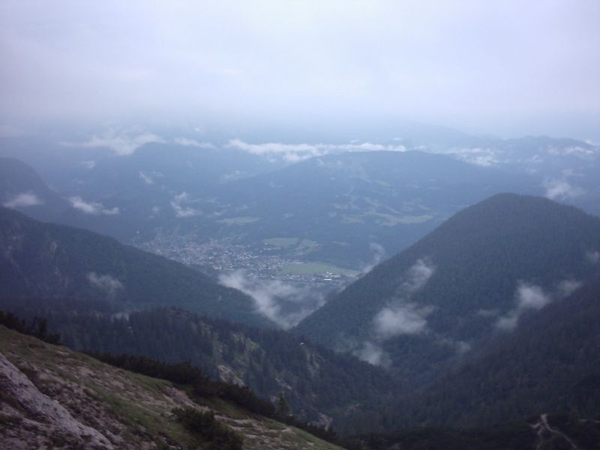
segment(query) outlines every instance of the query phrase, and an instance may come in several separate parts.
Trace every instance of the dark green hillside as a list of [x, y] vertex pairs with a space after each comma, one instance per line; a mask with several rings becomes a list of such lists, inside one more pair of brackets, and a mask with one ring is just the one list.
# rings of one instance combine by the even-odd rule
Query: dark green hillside
[[4, 205], [23, 212], [39, 220], [58, 220], [70, 207], [67, 201], [62, 198], [47, 185], [30, 166], [15, 158], [0, 158], [0, 205]]
[[[78, 302], [57, 301], [49, 304], [31, 299], [16, 305], [5, 300], [2, 307], [15, 312], [24, 317], [47, 316], [49, 329], [60, 333], [65, 344], [74, 349], [149, 356], [168, 362], [190, 361], [213, 378], [246, 385], [260, 396], [275, 401], [282, 392], [296, 417], [325, 425], [332, 423], [336, 431], [355, 432], [346, 426], [347, 418], [357, 410], [378, 418], [378, 411], [390, 392], [396, 391], [396, 385], [384, 371], [347, 355], [341, 355], [310, 343], [283, 331], [253, 328], [239, 324], [207, 319], [181, 310], [163, 309], [131, 313], [128, 317], [112, 318], [112, 314], [85, 313]], [[365, 431], [377, 423], [365, 424]]]
[[394, 423], [429, 424], [456, 426], [472, 426], [521, 419], [543, 412], [575, 412], [582, 417], [600, 417], [600, 289], [600, 271], [594, 280], [565, 299], [555, 302], [523, 322], [513, 333], [493, 343], [489, 349], [466, 363], [458, 370], [441, 378], [423, 395], [397, 405]]
[[223, 287], [208, 277], [182, 264], [121, 244], [115, 240], [90, 232], [60, 225], [41, 223], [6, 208], [0, 208], [0, 296], [69, 297], [116, 302], [124, 308], [138, 309], [166, 305], [174, 305], [217, 317], [265, 326], [273, 325], [269, 321], [256, 313], [252, 299], [239, 291]]
[[[600, 248], [600, 220], [576, 209], [541, 198], [502, 193], [458, 213], [416, 244], [385, 262], [351, 285], [298, 325], [296, 331], [334, 348], [359, 351], [364, 341], [375, 341], [392, 357], [392, 365], [408, 378], [421, 378], [429, 373], [433, 374], [460, 350], [476, 347], [481, 340], [497, 332], [497, 322], [518, 310], [516, 294], [522, 283], [540, 287], [547, 298], [560, 298], [561, 281], [584, 281], [595, 268], [588, 255]], [[385, 339], [375, 333], [374, 319], [385, 307], [398, 308], [407, 304], [420, 315], [421, 328]], [[431, 271], [431, 276], [422, 287], [409, 291], [412, 273], [419, 265]]]

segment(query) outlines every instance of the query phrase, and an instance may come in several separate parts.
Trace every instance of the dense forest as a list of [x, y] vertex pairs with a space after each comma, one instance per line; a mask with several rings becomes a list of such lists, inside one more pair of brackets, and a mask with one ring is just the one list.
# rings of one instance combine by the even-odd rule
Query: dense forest
[[[339, 354], [283, 331], [257, 328], [204, 317], [179, 309], [161, 309], [133, 312], [126, 315], [114, 314], [106, 304], [99, 303], [96, 311], [90, 312], [88, 302], [64, 299], [26, 299], [0, 300], [0, 306], [27, 318], [46, 317], [49, 330], [60, 334], [63, 342], [72, 349], [118, 354], [123, 353], [154, 358], [171, 363], [187, 361], [200, 368], [213, 379], [221, 379], [249, 387], [260, 396], [275, 401], [282, 393], [297, 417], [326, 426], [331, 425], [340, 432], [349, 431], [348, 418], [358, 411], [378, 417], [377, 412], [390, 393], [397, 390], [397, 383], [383, 370], [348, 355]], [[370, 429], [372, 424], [362, 424]]]
[[0, 284], [3, 296], [70, 297], [88, 300], [104, 300], [118, 304], [122, 310], [145, 308], [167, 305], [179, 306], [208, 315], [260, 326], [276, 326], [271, 321], [256, 312], [254, 302], [250, 297], [237, 290], [225, 287], [209, 277], [185, 265], [120, 243], [114, 239], [91, 232], [60, 225], [38, 222], [10, 209], [0, 207]]
[[538, 306], [529, 305], [534, 309], [565, 295], [567, 289], [587, 280], [596, 268], [589, 255], [600, 247], [600, 220], [575, 208], [537, 197], [501, 194], [467, 208], [452, 217], [414, 245], [379, 265], [335, 296], [324, 306], [300, 322], [294, 332], [336, 349], [363, 355], [369, 342], [388, 357], [387, 365], [410, 386], [423, 386], [433, 381], [437, 375], [454, 367], [469, 353], [498, 332], [500, 320], [514, 318], [514, 326], [526, 307], [519, 309], [520, 295], [531, 289], [540, 293]]

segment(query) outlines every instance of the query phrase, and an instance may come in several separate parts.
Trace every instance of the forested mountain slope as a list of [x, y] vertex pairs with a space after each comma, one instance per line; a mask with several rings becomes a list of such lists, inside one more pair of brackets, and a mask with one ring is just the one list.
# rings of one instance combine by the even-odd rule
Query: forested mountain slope
[[210, 278], [182, 264], [121, 244], [114, 239], [83, 230], [60, 225], [38, 222], [10, 209], [0, 207], [0, 278], [1, 296], [72, 297], [101, 300], [118, 303], [124, 309], [136, 309], [164, 305], [175, 305], [213, 316], [264, 326], [273, 326], [272, 322], [255, 312], [255, 302], [248, 296], [234, 289], [223, 287]]
[[429, 424], [456, 426], [473, 426], [525, 418], [544, 412], [556, 412], [575, 413], [581, 417], [600, 417], [600, 326], [600, 269], [590, 282], [562, 300], [556, 301], [534, 315], [525, 318], [513, 332], [495, 339], [484, 351], [472, 358], [457, 370], [440, 378], [425, 394], [397, 404], [394, 423]]
[[381, 264], [333, 298], [325, 306], [302, 321], [295, 331], [339, 350], [351, 351], [374, 363], [392, 366], [411, 386], [415, 382], [430, 379], [452, 360], [460, 359], [487, 338], [497, 333], [513, 330], [525, 314], [533, 312], [562, 297], [587, 280], [597, 265], [600, 246], [600, 220], [581, 211], [543, 198], [503, 194], [493, 197], [459, 212], [413, 246]]
[[73, 349], [149, 356], [170, 362], [189, 361], [213, 378], [248, 386], [259, 396], [275, 401], [282, 393], [290, 405], [292, 413], [299, 418], [326, 426], [333, 425], [338, 432], [353, 432], [346, 425], [348, 417], [359, 410], [371, 415], [378, 411], [390, 392], [395, 392], [397, 385], [386, 372], [348, 355], [341, 355], [301, 339], [283, 331], [256, 328], [205, 318], [182, 310], [166, 309], [142, 311], [116, 317], [104, 305], [99, 305], [92, 311], [90, 307], [76, 301], [56, 300], [52, 302], [21, 299], [12, 303], [7, 300], [0, 301], [0, 306], [23, 317], [47, 317], [50, 331], [60, 333], [64, 342]]
[[0, 205], [10, 207], [26, 213], [39, 220], [55, 221], [60, 219], [71, 207], [67, 201], [49, 187], [30, 166], [15, 158], [0, 158]]

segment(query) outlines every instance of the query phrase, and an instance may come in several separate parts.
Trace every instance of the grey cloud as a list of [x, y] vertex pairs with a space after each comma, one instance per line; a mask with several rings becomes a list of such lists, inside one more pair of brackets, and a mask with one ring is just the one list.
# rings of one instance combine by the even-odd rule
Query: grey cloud
[[201, 211], [188, 205], [194, 202], [188, 193], [182, 192], [182, 193], [174, 196], [170, 203], [172, 207], [175, 212], [176, 217], [181, 218], [191, 217], [196, 216], [201, 214]]
[[427, 318], [434, 310], [432, 306], [418, 304], [410, 301], [413, 294], [424, 287], [435, 271], [435, 267], [429, 259], [420, 257], [403, 275], [403, 281], [394, 298], [373, 317], [373, 330], [374, 336], [373, 341], [382, 342], [400, 335], [409, 335], [422, 333], [427, 330]]
[[541, 287], [531, 284], [520, 282], [517, 287], [515, 295], [516, 306], [506, 314], [498, 318], [495, 326], [499, 329], [509, 331], [513, 330], [518, 324], [520, 317], [526, 312], [532, 310], [537, 310], [541, 309], [547, 305], [552, 301], [552, 296], [544, 292]]
[[366, 341], [363, 345], [355, 354], [358, 358], [373, 365], [387, 367], [390, 365], [390, 360], [389, 356], [383, 349], [379, 344], [370, 341]]
[[546, 189], [545, 195], [546, 197], [553, 200], [565, 200], [581, 196], [581, 195], [586, 194], [584, 190], [578, 187], [571, 185], [567, 180], [563, 179], [551, 179], [549, 178], [544, 181], [542, 186]]
[[569, 155], [576, 156], [583, 159], [589, 159], [594, 157], [599, 154], [599, 148], [586, 148], [578, 146], [572, 146], [570, 147], [551, 147], [547, 149], [547, 153], [554, 155], [562, 155], [560, 156]]
[[586, 253], [586, 258], [590, 263], [595, 264], [599, 262], [600, 262], [600, 251], [596, 251], [590, 251]]
[[115, 297], [116, 293], [120, 290], [124, 288], [123, 284], [119, 280], [108, 274], [99, 274], [95, 272], [89, 272], [87, 276], [88, 281], [93, 285], [104, 291], [107, 295], [111, 299]]
[[203, 117], [279, 120], [283, 117], [295, 124], [311, 116], [314, 123], [336, 124], [332, 117], [376, 121], [409, 116], [428, 121], [465, 124], [489, 130], [523, 128], [524, 118], [552, 115], [553, 122], [544, 125], [549, 134], [560, 117], [547, 111], [564, 111], [566, 116], [581, 113], [592, 123], [598, 122], [600, 68], [597, 56], [599, 3], [594, 1], [551, 0], [542, 2], [452, 0], [320, 2], [315, 0], [278, 3], [276, 9], [271, 1], [169, 2], [105, 2], [93, 9], [76, 0], [66, 0], [57, 5], [41, 0], [0, 3], [0, 36], [3, 52], [0, 117], [76, 120], [85, 117], [95, 121], [126, 117], [162, 117], [164, 121], [185, 120], [197, 124]]
[[253, 277], [241, 270], [230, 273], [220, 275], [219, 280], [223, 285], [240, 290], [254, 299], [258, 312], [276, 323], [285, 329], [289, 329], [322, 305], [324, 300], [322, 296], [309, 295], [309, 291], [278, 280], [264, 280]]
[[422, 258], [417, 260], [413, 266], [411, 266], [404, 276], [405, 281], [402, 285], [402, 289], [407, 293], [411, 293], [423, 287], [435, 272], [435, 266], [428, 258]]
[[144, 133], [132, 135], [129, 133], [116, 133], [112, 131], [101, 137], [94, 136], [88, 141], [80, 143], [72, 142], [62, 142], [61, 144], [68, 147], [85, 148], [109, 148], [115, 154], [121, 156], [127, 156], [132, 154], [139, 148], [148, 143], [166, 143], [162, 138], [152, 133]]
[[153, 185], [154, 183], [154, 181], [151, 175], [144, 173], [146, 172], [140, 171], [138, 173], [140, 178], [145, 183], [148, 185]]
[[385, 308], [376, 315], [373, 321], [376, 333], [379, 339], [386, 340], [399, 335], [408, 334], [417, 334], [422, 332], [426, 329], [427, 323], [426, 317], [433, 311], [433, 307], [421, 307], [413, 303], [406, 303]]
[[96, 165], [96, 161], [92, 160], [87, 160], [89, 161], [84, 161], [81, 163], [83, 167], [90, 170], [94, 168]]
[[487, 167], [498, 165], [500, 162], [494, 150], [487, 148], [455, 148], [442, 152], [445, 154], [450, 154], [463, 161], [472, 164]]
[[179, 138], [174, 139], [174, 142], [179, 145], [184, 146], [188, 146], [195, 147], [203, 149], [209, 149], [213, 150], [217, 148], [213, 145], [214, 144], [204, 142], [200, 142], [194, 139], [187, 138], [183, 137], [179, 137]]
[[377, 265], [382, 261], [385, 255], [385, 251], [384, 247], [377, 243], [370, 243], [370, 248], [373, 253], [373, 258], [366, 266], [362, 268], [361, 273], [367, 273], [373, 269]]
[[78, 210], [86, 214], [95, 215], [116, 215], [120, 213], [119, 207], [107, 208], [99, 202], [85, 202], [82, 198], [78, 196], [74, 196], [69, 199], [73, 208]]
[[271, 158], [280, 157], [284, 160], [290, 162], [297, 162], [314, 157], [347, 152], [389, 151], [393, 151], [402, 152], [407, 150], [403, 145], [387, 145], [375, 144], [367, 142], [362, 143], [336, 144], [310, 144], [306, 143], [294, 144], [289, 144], [277, 142], [254, 144], [247, 143], [239, 139], [235, 139], [229, 141], [226, 147], [239, 149], [252, 154], [263, 156]]
[[565, 280], [560, 282], [558, 286], [557, 295], [561, 298], [566, 297], [582, 286], [581, 282], [574, 280]]
[[34, 193], [28, 192], [23, 192], [25, 193], [20, 193], [14, 196], [4, 203], [4, 206], [9, 208], [28, 207], [40, 205], [44, 203], [42, 200], [37, 197]]

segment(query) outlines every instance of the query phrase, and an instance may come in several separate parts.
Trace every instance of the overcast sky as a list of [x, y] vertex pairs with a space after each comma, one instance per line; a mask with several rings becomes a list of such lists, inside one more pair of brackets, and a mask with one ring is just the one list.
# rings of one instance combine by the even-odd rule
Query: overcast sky
[[311, 1], [262, 0], [168, 1], [0, 0], [0, 124], [5, 127], [29, 122], [84, 121], [152, 121], [223, 122], [249, 119], [265, 123], [353, 123], [406, 118], [459, 127], [464, 130], [509, 135], [535, 133], [568, 134], [581, 138], [600, 138], [600, 0], [367, 0]]

